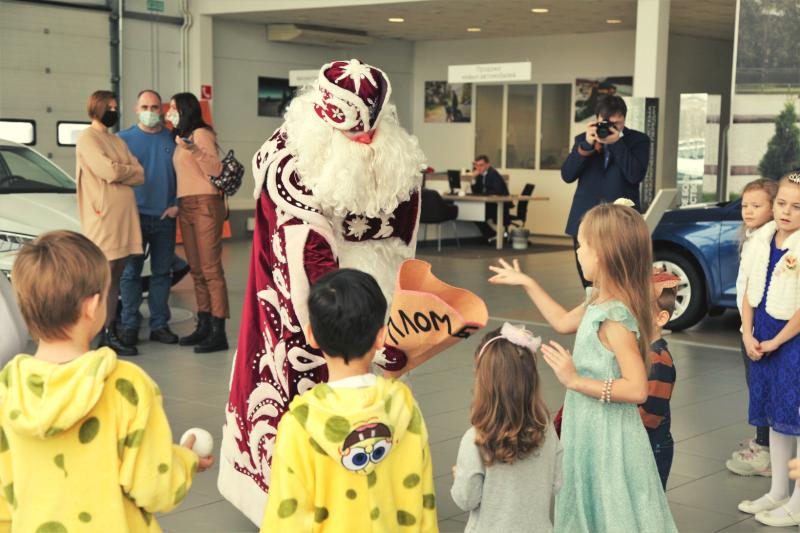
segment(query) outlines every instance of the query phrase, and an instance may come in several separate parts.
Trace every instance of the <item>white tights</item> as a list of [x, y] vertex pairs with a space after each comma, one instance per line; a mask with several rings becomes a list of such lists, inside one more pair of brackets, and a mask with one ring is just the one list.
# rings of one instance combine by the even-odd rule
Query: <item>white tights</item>
[[[768, 494], [774, 501], [782, 500], [789, 496], [788, 462], [794, 457], [798, 456], [798, 446], [800, 446], [800, 437], [782, 434], [770, 428], [770, 458], [772, 473], [771, 488]], [[793, 491], [787, 506], [792, 513], [800, 513], [800, 492], [798, 482], [795, 482]]]

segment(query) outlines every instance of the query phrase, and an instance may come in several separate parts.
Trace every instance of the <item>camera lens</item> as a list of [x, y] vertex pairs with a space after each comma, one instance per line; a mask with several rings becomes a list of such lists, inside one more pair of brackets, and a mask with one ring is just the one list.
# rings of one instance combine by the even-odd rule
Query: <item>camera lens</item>
[[603, 139], [609, 136], [611, 132], [610, 131], [610, 126], [608, 122], [604, 121], [597, 124], [596, 133], [597, 137]]

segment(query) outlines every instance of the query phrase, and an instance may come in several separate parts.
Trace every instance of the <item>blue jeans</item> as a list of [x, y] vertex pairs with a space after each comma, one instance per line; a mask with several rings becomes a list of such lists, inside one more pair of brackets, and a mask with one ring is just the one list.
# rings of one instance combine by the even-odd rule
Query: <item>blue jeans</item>
[[[168, 302], [171, 285], [171, 267], [175, 253], [176, 229], [175, 219], [168, 218], [161, 220], [159, 216], [140, 215], [143, 245], [149, 250], [151, 271], [148, 301], [150, 316], [149, 326], [152, 331], [166, 327], [171, 317]], [[144, 254], [129, 258], [121, 280], [122, 313], [121, 318], [121, 328], [138, 330], [142, 316], [139, 310], [143, 297], [143, 292], [141, 275], [145, 258]]]

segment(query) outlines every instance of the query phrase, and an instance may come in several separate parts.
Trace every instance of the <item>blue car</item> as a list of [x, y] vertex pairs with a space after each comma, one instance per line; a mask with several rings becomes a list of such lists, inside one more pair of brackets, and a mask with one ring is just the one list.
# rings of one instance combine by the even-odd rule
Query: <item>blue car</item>
[[715, 315], [721, 314], [726, 308], [736, 308], [736, 280], [739, 262], [739, 249], [742, 232], [741, 199], [734, 201], [687, 208], [681, 208], [666, 212], [653, 233], [654, 263], [677, 275], [682, 280], [679, 286], [675, 313], [666, 327], [673, 330], [681, 330], [694, 326], [708, 314]]

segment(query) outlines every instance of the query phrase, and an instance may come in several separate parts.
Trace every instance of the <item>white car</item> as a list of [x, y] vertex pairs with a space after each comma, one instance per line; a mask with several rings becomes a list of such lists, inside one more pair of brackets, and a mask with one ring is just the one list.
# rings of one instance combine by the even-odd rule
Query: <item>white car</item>
[[80, 232], [75, 182], [69, 175], [46, 158], [29, 147], [0, 139], [0, 270], [8, 276], [12, 267], [16, 251], [26, 242], [45, 232], [60, 229]]
[[[25, 243], [48, 231], [61, 230], [81, 231], [78, 213], [75, 181], [72, 177], [41, 154], [27, 146], [0, 139], [0, 272], [9, 277], [17, 250]], [[146, 261], [142, 279], [146, 287], [149, 280], [149, 261]]]

